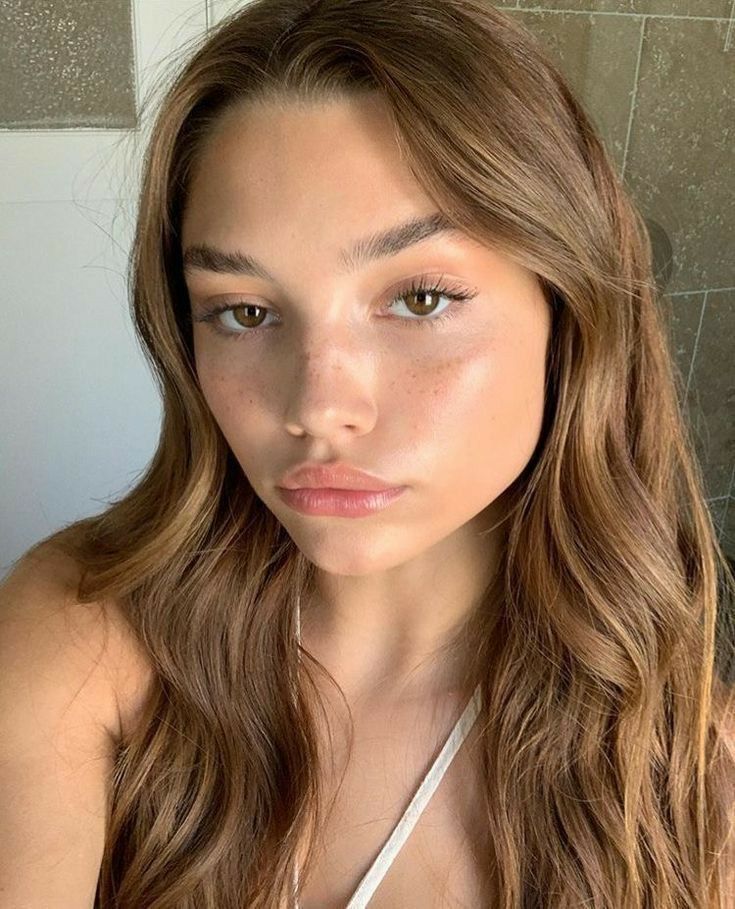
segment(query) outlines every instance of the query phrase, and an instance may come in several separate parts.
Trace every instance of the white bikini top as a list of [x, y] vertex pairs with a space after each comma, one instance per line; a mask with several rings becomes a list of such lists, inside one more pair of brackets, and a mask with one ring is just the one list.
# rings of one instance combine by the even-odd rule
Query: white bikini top
[[[345, 909], [364, 909], [382, 881], [396, 856], [408, 838], [418, 820], [437, 788], [447, 769], [472, 727], [479, 713], [481, 702], [481, 692], [479, 682], [473, 694], [449, 735], [444, 745], [427, 772], [406, 809], [368, 870], [361, 880]], [[297, 634], [300, 642], [300, 610], [297, 609]], [[294, 894], [296, 893], [298, 878], [298, 868], [294, 873]], [[294, 895], [295, 908], [300, 909], [298, 901]]]

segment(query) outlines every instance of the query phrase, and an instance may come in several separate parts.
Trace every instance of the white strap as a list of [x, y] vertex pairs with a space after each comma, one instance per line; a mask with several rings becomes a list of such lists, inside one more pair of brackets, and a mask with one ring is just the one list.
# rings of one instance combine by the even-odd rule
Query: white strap
[[436, 790], [448, 767], [470, 730], [479, 712], [481, 692], [479, 683], [473, 695], [456, 724], [439, 754], [412, 799], [400, 820], [378, 855], [358, 886], [353, 896], [347, 905], [347, 909], [364, 909], [382, 880], [395, 857], [405, 843], [426, 806]]
[[[395, 857], [405, 843], [426, 806], [436, 790], [448, 767], [470, 731], [479, 713], [481, 704], [481, 687], [479, 682], [473, 695], [455, 725], [440, 752], [418, 788], [401, 818], [361, 881], [347, 905], [346, 909], [364, 909], [378, 887]], [[298, 878], [298, 869], [294, 868], [294, 893], [296, 893]], [[297, 620], [298, 636], [300, 641], [300, 608], [297, 608]], [[300, 909], [298, 901], [295, 901], [296, 909]]]

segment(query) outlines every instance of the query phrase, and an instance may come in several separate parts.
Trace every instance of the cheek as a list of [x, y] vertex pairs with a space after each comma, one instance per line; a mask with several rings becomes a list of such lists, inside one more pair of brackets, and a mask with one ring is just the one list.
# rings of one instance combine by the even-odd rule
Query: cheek
[[522, 471], [530, 459], [538, 441], [543, 419], [545, 380], [545, 348], [530, 349], [528, 344], [484, 340], [483, 344], [463, 350], [462, 356], [446, 361], [434, 371], [424, 393], [417, 394], [412, 412], [412, 421], [417, 444], [427, 453], [427, 460], [436, 465], [436, 475], [447, 496], [447, 506], [456, 508], [460, 502], [477, 499], [479, 504], [491, 501], [509, 486]]
[[236, 451], [238, 435], [244, 435], [259, 422], [259, 414], [264, 414], [267, 409], [267, 380], [251, 369], [233, 368], [232, 363], [222, 356], [209, 358], [204, 354], [197, 359], [197, 372], [200, 389], [208, 407], [226, 439]]

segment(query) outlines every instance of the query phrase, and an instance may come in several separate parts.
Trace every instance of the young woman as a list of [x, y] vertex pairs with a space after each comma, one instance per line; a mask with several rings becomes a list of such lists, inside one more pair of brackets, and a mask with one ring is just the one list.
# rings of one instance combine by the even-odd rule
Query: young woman
[[165, 415], [158, 450], [139, 484], [102, 514], [70, 525], [30, 551], [3, 586], [0, 777], [3, 806], [0, 888], [13, 906], [142, 909], [489, 907], [496, 909], [681, 909], [731, 906], [731, 690], [723, 618], [734, 580], [716, 540], [686, 422], [643, 223], [582, 107], [531, 34], [484, 0], [255, 1], [222, 23], [188, 59], [168, 90], [149, 140], [131, 265], [135, 325], [160, 379]]

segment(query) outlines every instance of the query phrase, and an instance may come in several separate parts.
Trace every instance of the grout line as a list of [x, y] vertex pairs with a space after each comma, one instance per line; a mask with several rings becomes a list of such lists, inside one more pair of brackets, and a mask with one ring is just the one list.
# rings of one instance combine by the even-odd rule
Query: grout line
[[733, 0], [731, 9], [729, 22], [728, 29], [726, 35], [724, 49], [725, 52], [729, 51], [731, 46], [731, 40], [733, 31], [733, 27], [735, 24], [735, 0]]
[[[728, 509], [731, 504], [731, 498], [733, 490], [733, 484], [735, 481], [735, 461], [732, 466], [728, 492], [722, 495], [707, 498], [708, 504], [725, 500], [725, 506], [717, 537], [719, 543], [721, 543], [727, 516]], [[688, 397], [691, 380], [697, 355], [702, 325], [704, 317], [709, 292], [705, 291], [704, 299], [702, 305], [689, 369], [688, 373], [684, 398]]]
[[733, 507], [732, 498], [733, 491], [735, 487], [735, 464], [734, 462], [731, 474], [729, 492], [724, 510], [723, 511], [720, 529], [718, 536], [718, 542], [723, 543], [724, 539], [724, 531], [727, 521], [727, 516], [730, 508]]
[[[60, 199], [34, 199], [30, 200], [6, 201], [0, 200], [0, 207], [5, 206], [35, 204], [80, 204], [81, 198], [70, 198]], [[114, 201], [118, 202], [131, 201], [129, 196], [95, 197], [84, 199], [84, 204], [99, 202], [109, 202]]]
[[0, 127], [0, 137], [4, 134], [12, 134], [35, 135], [41, 136], [45, 135], [66, 134], [79, 134], [92, 135], [96, 133], [107, 135], [117, 133], [126, 133], [134, 130], [134, 127], [113, 127], [109, 128], [97, 127], [67, 127], [57, 128], [53, 127], [45, 128], [21, 128]]
[[729, 499], [724, 508], [722, 515], [721, 522], [717, 538], [721, 547], [724, 540], [724, 529], [726, 525], [728, 511], [731, 504]]
[[669, 297], [689, 295], [697, 293], [707, 293], [728, 292], [735, 291], [735, 287], [722, 287], [718, 288], [704, 288], [687, 290], [668, 293], [664, 290], [664, 296], [669, 296]]
[[700, 317], [695, 338], [690, 365], [687, 378], [685, 393], [685, 397], [688, 396], [690, 385], [697, 353], [703, 319], [707, 303], [708, 292], [705, 291], [704, 299], [702, 305], [700, 313]]
[[140, 115], [141, 105], [141, 97], [140, 72], [141, 61], [140, 36], [138, 4], [137, 0], [133, 0], [130, 6], [131, 10], [131, 18], [133, 53], [133, 73], [134, 85], [135, 113], [136, 125]]
[[733, 17], [705, 16], [698, 16], [678, 14], [652, 13], [641, 13], [617, 11], [566, 9], [557, 8], [551, 9], [538, 6], [536, 7], [517, 7], [524, 11], [572, 14], [595, 16], [605, 16], [634, 17], [646, 16], [647, 18], [681, 20], [713, 22], [728, 22]]
[[630, 111], [625, 143], [623, 159], [620, 176], [623, 180], [626, 169], [631, 137], [637, 102], [637, 97], [639, 81], [639, 77], [646, 26], [647, 17], [643, 16], [641, 22], [638, 51], [635, 71], [634, 75], [632, 96], [630, 102]]

